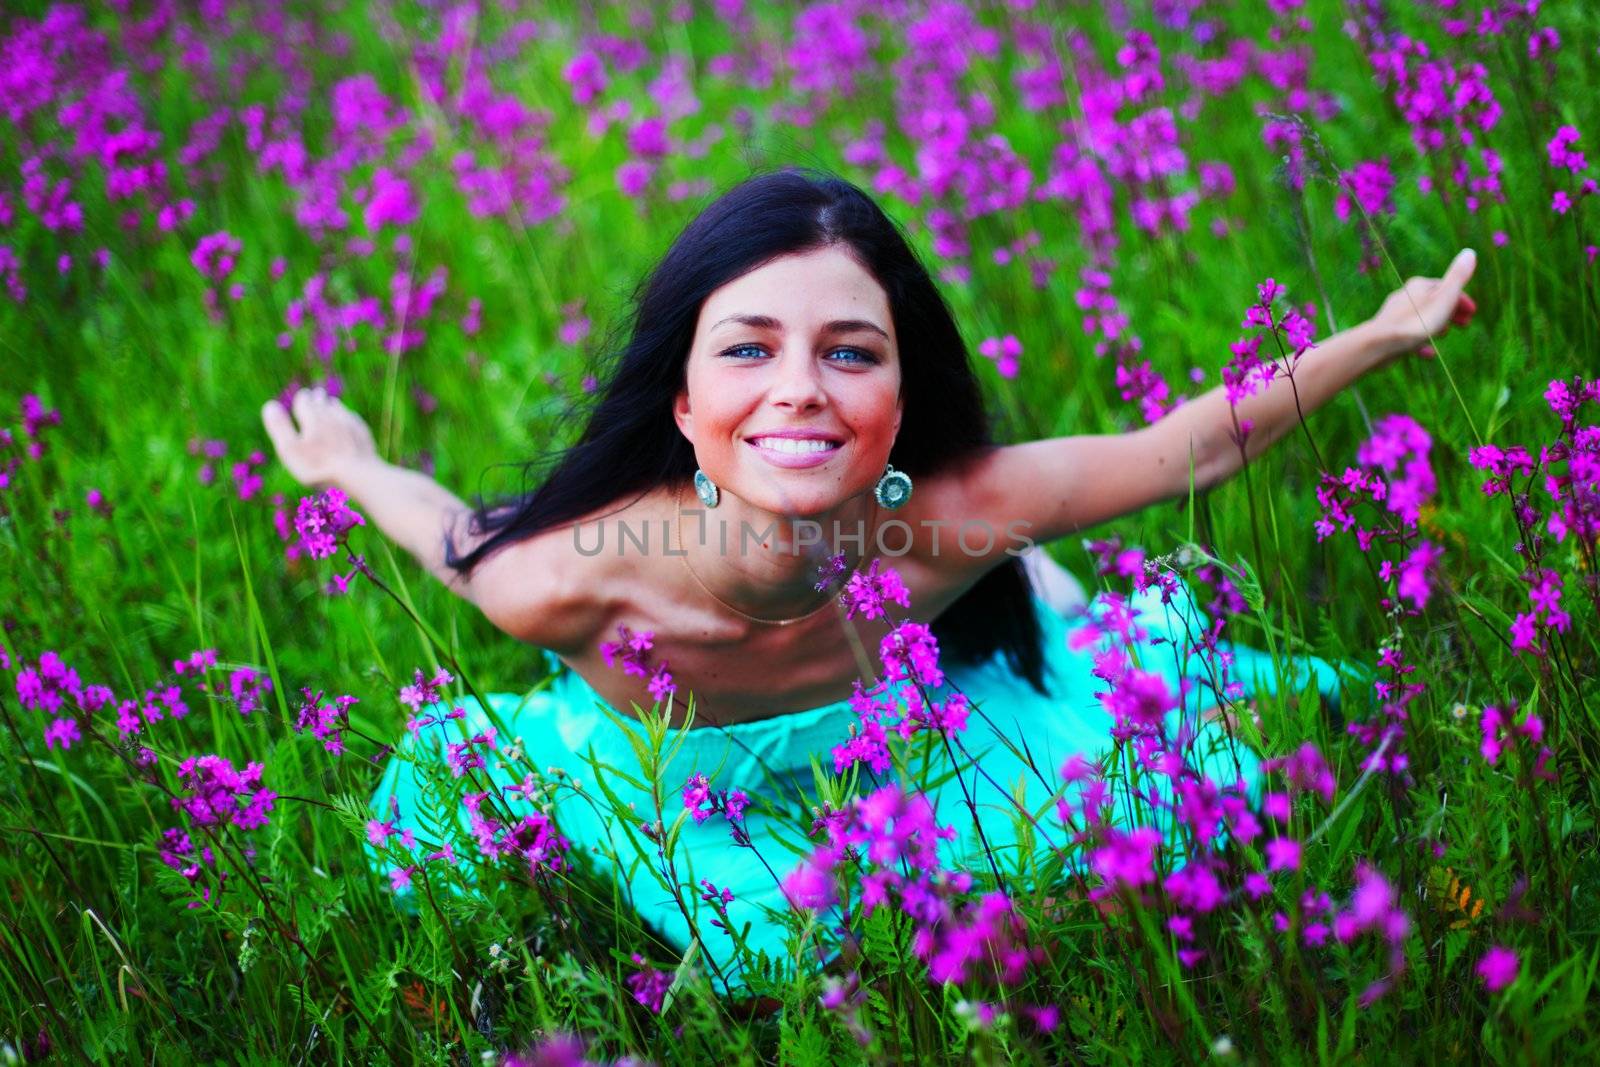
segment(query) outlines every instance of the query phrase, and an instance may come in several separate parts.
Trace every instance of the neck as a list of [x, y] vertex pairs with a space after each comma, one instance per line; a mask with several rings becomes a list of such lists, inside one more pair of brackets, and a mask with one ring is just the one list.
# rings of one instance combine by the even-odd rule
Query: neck
[[848, 499], [823, 514], [805, 516], [779, 514], [755, 507], [725, 491], [716, 509], [706, 509], [688, 489], [680, 499], [680, 545], [693, 572], [713, 595], [740, 610], [764, 618], [788, 618], [818, 606], [822, 595], [816, 588], [821, 566], [829, 556], [844, 552], [846, 573], [864, 560], [873, 542], [876, 506], [868, 492]]

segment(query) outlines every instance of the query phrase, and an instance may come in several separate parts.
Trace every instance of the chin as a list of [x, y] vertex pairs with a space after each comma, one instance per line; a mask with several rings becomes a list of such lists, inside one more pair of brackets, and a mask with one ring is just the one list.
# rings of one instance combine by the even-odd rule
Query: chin
[[841, 505], [849, 497], [835, 490], [823, 492], [811, 489], [804, 489], [782, 494], [769, 489], [743, 499], [753, 507], [775, 515], [806, 519], [814, 519], [825, 514]]
[[763, 485], [747, 494], [738, 494], [748, 505], [773, 514], [803, 518], [816, 518], [827, 514], [858, 494], [830, 480], [785, 479], [781, 485]]

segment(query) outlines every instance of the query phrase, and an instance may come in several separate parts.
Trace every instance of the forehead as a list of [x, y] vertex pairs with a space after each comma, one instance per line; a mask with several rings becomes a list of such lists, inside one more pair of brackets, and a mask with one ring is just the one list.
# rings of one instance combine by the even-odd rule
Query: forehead
[[849, 317], [872, 321], [893, 337], [893, 325], [888, 297], [881, 284], [853, 257], [836, 245], [808, 252], [781, 256], [730, 281], [709, 295], [700, 311], [698, 328], [701, 332], [731, 315], [761, 315], [777, 319], [787, 329], [804, 329], [829, 320]]

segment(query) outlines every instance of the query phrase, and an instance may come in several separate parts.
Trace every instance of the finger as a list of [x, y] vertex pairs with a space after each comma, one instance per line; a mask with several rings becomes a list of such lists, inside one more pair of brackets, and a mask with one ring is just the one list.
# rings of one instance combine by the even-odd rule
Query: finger
[[1466, 325], [1471, 321], [1477, 309], [1476, 301], [1466, 294], [1462, 294], [1452, 314], [1451, 321], [1457, 325]]
[[1477, 259], [1475, 251], [1469, 247], [1460, 251], [1447, 269], [1444, 280], [1455, 287], [1457, 291], [1463, 289], [1475, 271]]
[[1416, 352], [1420, 358], [1431, 360], [1435, 358], [1437, 352], [1432, 345], [1424, 345]]
[[264, 404], [261, 410], [262, 421], [275, 446], [292, 437], [294, 430], [289, 414], [280, 402], [273, 398]]
[[295, 395], [293, 402], [293, 412], [302, 432], [307, 431], [315, 406], [315, 400], [313, 392], [308, 389], [301, 389]]

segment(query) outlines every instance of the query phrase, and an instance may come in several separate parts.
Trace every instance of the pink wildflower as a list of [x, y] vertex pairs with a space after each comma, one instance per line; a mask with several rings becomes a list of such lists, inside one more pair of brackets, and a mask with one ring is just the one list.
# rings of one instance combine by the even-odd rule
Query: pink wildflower
[[1515, 951], [1497, 944], [1489, 949], [1477, 964], [1475, 970], [1490, 993], [1499, 992], [1516, 980], [1520, 971], [1520, 961]]
[[866, 572], [859, 571], [851, 576], [842, 594], [844, 600], [847, 620], [859, 615], [868, 619], [885, 618], [887, 603], [894, 602], [905, 608], [910, 606], [909, 591], [896, 571], [891, 566], [880, 571], [881, 560], [874, 558]]
[[639, 971], [626, 977], [625, 981], [634, 999], [653, 1014], [660, 1014], [663, 1009], [665, 996], [673, 983], [673, 976], [670, 972], [660, 971], [648, 965], [640, 954], [633, 953], [631, 959], [641, 967]]
[[364, 518], [348, 506], [345, 494], [336, 487], [331, 487], [322, 492], [303, 497], [298, 504], [294, 519], [294, 527], [299, 536], [299, 547], [314, 559], [327, 558], [337, 553], [341, 539], [354, 527], [365, 523]]

